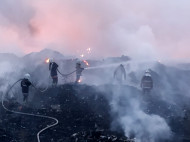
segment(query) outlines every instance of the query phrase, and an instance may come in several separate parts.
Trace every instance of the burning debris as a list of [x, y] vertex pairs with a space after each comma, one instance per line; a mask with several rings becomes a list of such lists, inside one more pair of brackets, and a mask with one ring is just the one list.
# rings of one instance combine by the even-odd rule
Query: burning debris
[[[128, 139], [121, 133], [115, 134], [109, 130], [110, 122], [111, 124], [109, 113], [109, 105], [105, 97], [98, 93], [93, 87], [87, 86], [64, 85], [57, 88], [53, 88], [49, 89], [45, 94], [39, 94], [37, 91], [33, 100], [34, 103], [28, 105], [28, 107], [20, 105], [19, 103], [11, 103], [6, 101], [5, 104], [9, 109], [13, 109], [16, 111], [25, 112], [35, 114], [48, 115], [56, 117], [59, 121], [59, 125], [58, 125], [40, 136], [42, 141], [47, 141], [52, 140], [56, 142], [59, 141], [70, 142], [74, 139], [78, 137], [79, 140], [87, 139], [91, 139], [91, 141], [99, 140], [106, 141], [106, 139], [114, 141], [116, 141], [116, 138], [124, 141]], [[15, 115], [12, 113], [6, 113], [1, 107], [0, 109], [2, 113], [0, 117], [2, 121], [0, 124], [1, 128], [8, 130], [14, 135], [14, 139], [22, 141], [23, 140], [28, 141], [32, 138], [35, 142], [36, 133], [48, 123], [52, 123], [49, 119], [41, 119], [33, 117], [29, 117], [20, 115]], [[21, 131], [25, 132], [22, 136], [18, 135]], [[83, 132], [87, 135], [84, 137], [81, 135]], [[100, 133], [102, 134], [98, 137], [94, 137]], [[45, 100], [42, 102], [36, 101], [38, 100]], [[10, 142], [8, 139], [3, 142]], [[102, 126], [101, 130], [98, 126]], [[73, 134], [77, 132], [77, 135], [73, 135]], [[31, 130], [34, 133], [30, 134]], [[72, 135], [74, 137], [69, 137]], [[11, 130], [14, 129], [14, 131]]]
[[50, 61], [49, 57], [48, 59], [45, 60], [46, 63], [49, 63]]
[[81, 60], [85, 58], [86, 57], [88, 57], [89, 53], [90, 55], [92, 51], [91, 48], [87, 48], [87, 49], [79, 54], [79, 58], [81, 58]]
[[[5, 102], [5, 104], [8, 108], [23, 112], [28, 112], [34, 114], [38, 114], [54, 116], [60, 121], [58, 125], [54, 128], [52, 128], [41, 135], [42, 141], [46, 141], [50, 140], [54, 142], [60, 141], [69, 142], [97, 141], [108, 142], [134, 142], [136, 139], [130, 139], [124, 136], [122, 131], [115, 133], [115, 131], [111, 131], [110, 126], [112, 122], [113, 116], [110, 116], [111, 107], [108, 102], [109, 98], [112, 98], [112, 92], [107, 92], [105, 95], [101, 90], [104, 88], [112, 88], [112, 90], [116, 90], [117, 86], [99, 86], [99, 88], [83, 85], [71, 85], [67, 84], [67, 85], [58, 86], [57, 88], [50, 88], [46, 93], [40, 94], [36, 92], [31, 104], [27, 107], [14, 102], [11, 103]], [[52, 122], [46, 119], [40, 120], [39, 118], [27, 117], [11, 114], [13, 113], [7, 113], [1, 108], [2, 115], [0, 117], [1, 120], [0, 127], [7, 130], [12, 133], [3, 142], [9, 142], [14, 139], [18, 141], [22, 141], [23, 140], [28, 141], [32, 139], [36, 142], [36, 133], [42, 128]], [[189, 119], [180, 120], [174, 116], [175, 110], [175, 106], [168, 107], [163, 101], [155, 99], [156, 96], [151, 96], [155, 98], [148, 98], [151, 97], [147, 95], [146, 102], [148, 102], [147, 107], [148, 108], [144, 108], [147, 114], [152, 114], [156, 113], [165, 118], [174, 126], [178, 128], [179, 126], [180, 130], [175, 132], [179, 133], [183, 130], [182, 126], [185, 126], [185, 123], [189, 125]], [[140, 94], [140, 92], [134, 88], [126, 86], [122, 86], [123, 91], [131, 90], [132, 94]], [[128, 103], [126, 99], [122, 98], [123, 101], [120, 102], [121, 106], [128, 110], [127, 105]], [[186, 129], [186, 134], [189, 134], [189, 129]], [[159, 106], [156, 104], [160, 104]], [[31, 135], [31, 131], [33, 132]]]
[[[31, 103], [27, 104], [28, 108], [19, 104], [15, 104], [16, 100], [7, 102], [7, 108], [21, 112], [29, 112], [35, 114], [39, 114], [55, 116], [60, 122], [59, 126], [57, 126], [48, 130], [39, 137], [45, 141], [50, 140], [55, 142], [60, 141], [100, 141], [104, 142], [109, 141], [134, 141], [134, 139], [129, 139], [123, 135], [129, 136], [132, 132], [137, 139], [137, 141], [143, 139], [141, 140], [149, 141], [151, 137], [154, 142], [160, 137], [164, 139], [164, 140], [169, 137], [168, 132], [174, 132], [176, 136], [188, 138], [189, 136], [189, 116], [187, 112], [182, 112], [180, 117], [177, 112], [180, 112], [179, 104], [175, 106], [171, 103], [169, 103], [161, 97], [162, 93], [166, 90], [164, 82], [161, 82], [164, 73], [157, 73], [152, 70], [150, 73], [145, 75], [155, 79], [154, 84], [155, 82], [154, 88], [147, 86], [152, 89], [145, 94], [144, 96], [137, 86], [132, 87], [123, 84], [117, 85], [109, 84], [104, 86], [104, 91], [101, 92], [101, 87], [94, 86], [78, 85], [71, 83], [72, 84], [59, 85], [47, 88], [47, 92], [40, 92], [36, 93]], [[101, 76], [102, 81], [107, 76], [109, 76], [105, 70], [106, 67], [111, 73], [112, 80], [116, 79], [116, 73], [122, 76], [116, 80], [128, 81], [128, 77], [130, 77], [136, 81], [136, 85], [140, 85], [140, 79], [142, 76], [143, 70], [138, 76], [137, 72], [130, 73], [130, 68], [126, 68], [126, 61], [123, 67], [121, 66], [119, 71], [114, 71], [115, 67], [120, 64], [120, 59], [115, 58], [115, 64], [109, 63], [107, 65], [106, 61], [99, 61], [96, 65], [94, 61], [80, 60], [80, 64], [76, 63], [77, 59], [69, 60], [69, 62], [66, 61], [58, 67], [61, 67], [64, 63], [65, 65], [61, 70], [66, 66], [72, 71], [67, 74], [62, 74], [56, 68], [54, 71], [59, 72], [55, 74], [65, 78], [76, 73], [76, 83], [85, 82], [87, 77], [81, 79], [82, 72], [84, 69], [90, 69], [84, 72], [84, 76], [88, 71], [90, 77], [93, 73], [94, 77]], [[8, 113], [0, 117], [1, 121], [0, 122], [2, 128], [16, 131], [10, 134], [10, 137], [17, 135], [14, 139], [27, 141], [31, 131], [27, 128], [34, 128], [30, 123], [32, 118], [27, 119], [23, 118], [16, 118], [19, 116]], [[46, 126], [52, 123], [48, 120], [43, 119], [44, 122], [35, 120], [36, 125], [39, 124], [34, 131], [38, 133], [37, 128], [42, 129], [44, 125]], [[142, 82], [142, 91], [147, 84]], [[51, 63], [51, 59], [46, 59], [46, 63]], [[128, 61], [126, 57], [122, 57], [122, 60]], [[96, 123], [100, 128], [93, 127]], [[172, 81], [172, 76], [167, 79]], [[116, 130], [120, 134], [114, 134]], [[19, 131], [14, 130], [20, 127]], [[126, 74], [124, 69], [128, 69]], [[185, 113], [185, 118], [183, 118], [183, 113]], [[35, 132], [31, 137], [35, 137]], [[50, 70], [52, 69], [52, 65], [50, 65]], [[48, 66], [44, 63], [44, 67]], [[160, 69], [161, 71], [165, 71], [164, 69]], [[183, 96], [180, 93], [179, 96]]]
[[84, 56], [84, 54], [81, 54], [80, 57], [83, 58]]
[[79, 78], [78, 83], [81, 83], [83, 81], [80, 79]]
[[90, 54], [91, 52], [91, 48], [87, 48], [87, 53]]
[[89, 66], [89, 63], [85, 60], [82, 61], [87, 65], [85, 66]]

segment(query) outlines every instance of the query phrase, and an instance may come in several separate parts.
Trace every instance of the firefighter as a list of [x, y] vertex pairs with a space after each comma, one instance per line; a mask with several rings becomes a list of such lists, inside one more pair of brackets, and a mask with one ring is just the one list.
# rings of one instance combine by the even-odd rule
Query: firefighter
[[79, 62], [77, 62], [76, 65], [76, 79], [75, 83], [79, 83], [81, 74], [83, 73], [81, 72], [85, 69], [81, 67], [81, 63]]
[[29, 79], [30, 79], [30, 73], [29, 75], [28, 73], [24, 75], [24, 78], [21, 82], [22, 91], [23, 97], [23, 102], [26, 103], [28, 102], [29, 90], [29, 86], [33, 85], [32, 84]]
[[126, 79], [126, 71], [123, 65], [121, 64], [115, 69], [114, 74], [114, 80], [115, 78], [117, 82], [122, 83], [124, 79], [125, 81]]
[[141, 87], [143, 91], [143, 93], [149, 93], [150, 91], [153, 87], [153, 82], [150, 72], [150, 70], [146, 70], [148, 71], [145, 71], [145, 73], [141, 80]]
[[49, 70], [50, 70], [50, 74], [52, 78], [52, 86], [56, 86], [58, 82], [58, 78], [57, 71], [58, 66], [57, 63], [54, 62], [53, 59], [50, 59]]

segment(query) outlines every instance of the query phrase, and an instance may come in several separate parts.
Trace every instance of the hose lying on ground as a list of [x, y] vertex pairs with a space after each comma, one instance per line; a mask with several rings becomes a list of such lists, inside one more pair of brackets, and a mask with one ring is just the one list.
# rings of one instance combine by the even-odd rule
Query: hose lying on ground
[[[4, 97], [6, 96], [2, 95], [2, 106], [5, 110], [9, 112], [18, 114], [23, 115], [32, 116], [37, 117], [50, 119], [56, 122], [52, 124], [47, 126], [47, 127], [44, 128], [40, 130], [37, 134], [37, 138], [38, 142], [40, 142], [40, 134], [46, 130], [52, 127], [57, 125], [59, 122], [56, 118], [48, 116], [42, 115], [33, 114], [29, 113], [20, 112], [12, 110], [11, 110], [7, 108], [6, 107], [4, 104]], [[19, 82], [24, 79], [20, 79], [14, 83], [10, 88], [5, 95], [9, 95], [8, 94], [13, 87]]]

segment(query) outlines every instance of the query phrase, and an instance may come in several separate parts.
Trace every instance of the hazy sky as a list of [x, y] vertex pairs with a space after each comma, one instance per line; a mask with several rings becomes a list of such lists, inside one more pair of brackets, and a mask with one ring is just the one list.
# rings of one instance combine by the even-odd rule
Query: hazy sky
[[83, 53], [86, 54], [86, 49], [91, 47], [92, 51], [91, 57], [119, 56], [123, 54], [131, 56], [134, 58], [147, 59], [151, 58], [160, 59], [164, 58], [177, 59], [190, 58], [190, 17], [190, 0], [29, 0], [0, 0], [0, 52], [13, 52], [19, 55], [35, 51], [39, 51], [44, 48], [53, 48], [65, 54], [79, 55]]

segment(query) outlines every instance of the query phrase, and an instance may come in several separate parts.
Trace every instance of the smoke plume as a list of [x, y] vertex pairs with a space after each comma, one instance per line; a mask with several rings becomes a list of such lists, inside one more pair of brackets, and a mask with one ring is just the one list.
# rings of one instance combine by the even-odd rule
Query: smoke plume
[[190, 32], [188, 28], [190, 23], [189, 16], [189, 2], [185, 0], [180, 1], [176, 0], [168, 0], [167, 2], [163, 0], [158, 1], [154, 0], [135, 1], [125, 0], [109, 1], [107, 0], [103, 1], [99, 0], [95, 1], [82, 0], [76, 1], [57, 0], [53, 1], [49, 0], [45, 1], [41, 0], [28, 1], [20, 0], [2, 0], [0, 7], [0, 31], [1, 47], [0, 52], [14, 52], [18, 55], [35, 51], [39, 51], [44, 48], [53, 48], [60, 51], [65, 54], [75, 55], [78, 56], [86, 51], [87, 48], [91, 48], [93, 53], [89, 56], [95, 58], [109, 56], [116, 56], [124, 54], [139, 59], [169, 59], [182, 59], [189, 58], [189, 48], [188, 50]]

